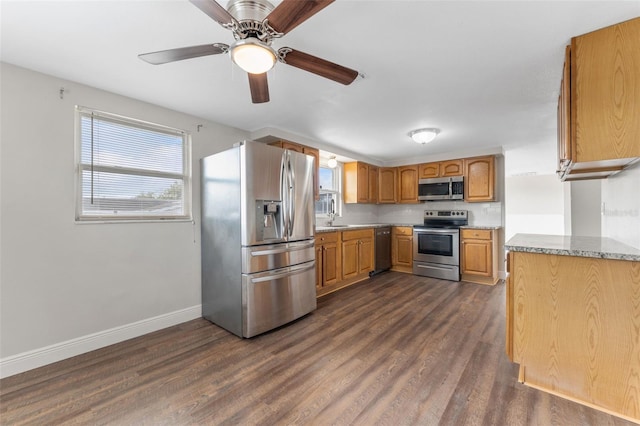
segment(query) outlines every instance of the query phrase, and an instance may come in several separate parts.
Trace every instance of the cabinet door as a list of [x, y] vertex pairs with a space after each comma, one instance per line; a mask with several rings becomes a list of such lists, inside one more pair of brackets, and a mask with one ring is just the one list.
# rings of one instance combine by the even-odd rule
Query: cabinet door
[[396, 243], [397, 247], [396, 252], [396, 264], [400, 266], [412, 267], [413, 263], [413, 236], [399, 235], [396, 238]]
[[492, 264], [493, 266], [492, 249], [492, 241], [474, 240], [462, 240], [462, 257], [461, 268], [463, 274], [473, 274], [488, 277], [493, 276]]
[[571, 48], [571, 134], [573, 141], [572, 157], [577, 163], [584, 162], [640, 157], [640, 114], [638, 107], [640, 96], [640, 18], [636, 18], [573, 38]]
[[398, 192], [398, 203], [418, 203], [418, 165], [412, 165], [410, 166], [406, 166], [398, 167], [398, 177], [399, 181]]
[[370, 165], [368, 167], [368, 203], [377, 203], [378, 197], [378, 167]]
[[331, 285], [337, 283], [339, 279], [339, 264], [338, 243], [328, 243], [323, 246], [323, 263], [322, 267], [323, 271], [323, 285]]
[[364, 238], [359, 240], [358, 251], [358, 274], [367, 273], [374, 269], [374, 247], [373, 238]]
[[281, 146], [282, 148], [301, 153], [304, 153], [304, 149], [303, 146], [292, 142], [285, 141], [281, 141]]
[[342, 242], [342, 278], [347, 279], [357, 275], [358, 273], [358, 252], [359, 240], [350, 240]]
[[368, 164], [359, 162], [357, 164], [357, 203], [369, 203], [369, 177]]
[[318, 289], [322, 288], [323, 282], [323, 273], [322, 275], [323, 267], [323, 245], [316, 245], [315, 250], [316, 274], [316, 288]]
[[425, 163], [419, 165], [419, 179], [432, 178], [436, 178], [440, 176], [440, 162], [433, 162], [431, 163]]
[[570, 108], [570, 71], [571, 51], [570, 46], [567, 46], [565, 52], [565, 58], [558, 102], [557, 121], [558, 119], [558, 171], [564, 173], [572, 158], [571, 143]]
[[468, 202], [481, 202], [494, 200], [495, 181], [495, 158], [491, 156], [483, 157], [464, 159], [465, 180], [465, 184], [464, 188], [465, 194], [464, 200]]
[[439, 170], [440, 170], [439, 175], [442, 177], [462, 176], [464, 172], [463, 167], [463, 161], [459, 159], [455, 160], [443, 161], [439, 163], [440, 167]]
[[397, 173], [397, 168], [393, 167], [383, 167], [379, 169], [379, 178], [378, 203], [396, 203]]

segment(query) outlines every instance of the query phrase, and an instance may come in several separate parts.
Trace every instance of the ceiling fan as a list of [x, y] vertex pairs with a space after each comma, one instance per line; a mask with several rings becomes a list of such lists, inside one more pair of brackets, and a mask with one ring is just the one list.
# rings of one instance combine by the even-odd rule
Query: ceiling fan
[[252, 103], [263, 103], [269, 101], [268, 81], [266, 72], [278, 61], [346, 85], [351, 83], [360, 75], [357, 71], [288, 47], [282, 47], [276, 51], [271, 46], [272, 41], [283, 36], [333, 2], [335, 0], [283, 0], [276, 8], [266, 0], [231, 0], [225, 10], [216, 0], [188, 0], [222, 26], [232, 31], [235, 40], [233, 44], [218, 43], [186, 47], [141, 54], [139, 58], [151, 64], [156, 65], [198, 57], [225, 53], [229, 53], [233, 61], [248, 73]]

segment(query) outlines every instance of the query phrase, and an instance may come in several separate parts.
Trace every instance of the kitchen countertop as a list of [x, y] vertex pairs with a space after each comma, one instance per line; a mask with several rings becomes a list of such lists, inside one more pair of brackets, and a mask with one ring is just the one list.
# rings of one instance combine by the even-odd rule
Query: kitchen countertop
[[322, 226], [316, 226], [316, 233], [329, 232], [338, 231], [342, 231], [355, 229], [374, 228], [388, 227], [399, 226], [412, 227], [414, 224], [399, 224], [395, 223], [391, 224], [381, 224], [377, 223], [375, 224], [360, 224], [344, 225]]
[[504, 245], [507, 251], [536, 253], [571, 256], [633, 261], [640, 261], [640, 250], [609, 238], [599, 237], [570, 236], [554, 235], [531, 234], [517, 234]]
[[462, 226], [459, 228], [464, 229], [473, 229], [492, 230], [498, 230], [502, 228], [502, 226], [492, 226], [486, 225], [488, 226], [480, 225], [465, 225], [467, 226]]
[[[341, 231], [353, 229], [389, 227], [412, 227], [416, 224], [397, 223], [385, 224], [381, 224], [377, 223], [375, 224], [360, 224], [344, 225], [322, 226], [316, 226], [316, 233], [339, 231]], [[463, 226], [462, 225], [461, 229], [476, 229], [497, 230], [503, 228], [500, 226], [493, 226], [471, 225]]]

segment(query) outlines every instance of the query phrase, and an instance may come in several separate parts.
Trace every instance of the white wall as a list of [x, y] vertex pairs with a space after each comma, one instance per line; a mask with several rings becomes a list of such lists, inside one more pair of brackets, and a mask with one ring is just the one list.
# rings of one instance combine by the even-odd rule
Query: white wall
[[[46, 348], [134, 324], [165, 316], [176, 322], [200, 315], [199, 158], [224, 149], [249, 136], [246, 132], [71, 82], [44, 75], [6, 64], [1, 64], [1, 179], [0, 336], [0, 358], [5, 361]], [[74, 108], [76, 104], [191, 131], [193, 156], [193, 207], [195, 223], [74, 224]], [[2, 375], [11, 374], [4, 361]], [[66, 89], [62, 100], [58, 94], [61, 87]]]
[[640, 249], [640, 162], [633, 167], [602, 181], [602, 187], [601, 200], [604, 204], [604, 214], [602, 218], [602, 236], [612, 238], [631, 246]]
[[601, 184], [602, 180], [597, 179], [593, 180], [575, 181], [570, 183], [571, 187], [571, 207], [570, 211], [571, 215], [571, 235], [578, 236], [582, 236], [601, 237], [601, 216], [600, 212], [601, 202]]
[[565, 211], [570, 209], [570, 205], [565, 206], [565, 199], [569, 183], [563, 183], [556, 177], [554, 167], [556, 161], [556, 148], [555, 141], [544, 141], [537, 144], [528, 145], [510, 148], [505, 151], [505, 238], [506, 242], [517, 233], [548, 234], [562, 235], [567, 233], [565, 228]]

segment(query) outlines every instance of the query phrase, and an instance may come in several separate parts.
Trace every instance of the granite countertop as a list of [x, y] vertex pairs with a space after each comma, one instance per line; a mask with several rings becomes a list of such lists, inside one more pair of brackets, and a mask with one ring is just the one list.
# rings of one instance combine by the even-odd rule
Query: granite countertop
[[502, 228], [502, 226], [498, 225], [494, 226], [486, 225], [465, 225], [467, 226], [462, 226], [459, 228], [464, 229], [473, 229], [492, 230], [498, 230]]
[[[376, 223], [374, 224], [358, 224], [344, 225], [322, 226], [316, 226], [316, 231], [317, 233], [338, 231], [342, 231], [351, 229], [355, 229], [389, 227], [412, 227], [416, 224], [396, 223], [384, 224]], [[461, 229], [476, 229], [497, 230], [502, 228], [502, 226], [494, 226], [472, 225], [468, 225], [466, 226], [462, 226]]]
[[517, 234], [504, 245], [507, 251], [536, 253], [582, 257], [635, 261], [640, 261], [640, 250], [609, 238], [597, 237], [571, 236], [554, 235], [532, 234]]
[[328, 232], [350, 230], [354, 229], [377, 228], [386, 227], [401, 226], [412, 227], [414, 224], [396, 224], [398, 223], [386, 224], [375, 223], [373, 224], [358, 224], [344, 225], [322, 226], [316, 226], [316, 233]]

